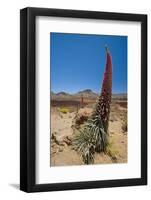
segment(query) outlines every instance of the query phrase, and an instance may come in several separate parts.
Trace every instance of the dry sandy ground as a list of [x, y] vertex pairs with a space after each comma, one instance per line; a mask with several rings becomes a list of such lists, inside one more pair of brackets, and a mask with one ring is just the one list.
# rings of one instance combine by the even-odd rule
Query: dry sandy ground
[[[50, 153], [50, 166], [59, 166], [76, 165], [80, 165], [84, 164], [79, 154], [74, 150], [73, 151], [72, 142], [73, 131], [72, 127], [73, 121], [76, 114], [76, 112], [73, 112], [64, 114], [59, 112], [58, 109], [53, 107], [51, 111], [51, 140], [50, 144], [51, 148]], [[123, 133], [122, 128], [122, 122], [123, 116], [127, 113], [127, 109], [118, 105], [112, 105], [111, 110], [109, 126], [109, 134], [110, 148], [112, 151], [113, 155], [104, 154], [104, 153], [95, 154], [94, 160], [94, 164], [120, 163], [126, 163], [127, 161], [127, 133]]]

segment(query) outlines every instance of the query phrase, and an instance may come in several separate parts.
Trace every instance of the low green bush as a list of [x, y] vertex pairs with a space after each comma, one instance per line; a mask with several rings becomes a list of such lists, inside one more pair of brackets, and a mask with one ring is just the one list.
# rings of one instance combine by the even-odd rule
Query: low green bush
[[64, 114], [68, 113], [69, 111], [69, 109], [64, 107], [60, 108], [59, 107], [59, 112], [60, 112]]

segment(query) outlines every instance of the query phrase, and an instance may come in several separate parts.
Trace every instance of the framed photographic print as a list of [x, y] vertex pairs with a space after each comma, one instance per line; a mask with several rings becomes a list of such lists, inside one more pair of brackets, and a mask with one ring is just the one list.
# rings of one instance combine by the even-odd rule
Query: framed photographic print
[[26, 8], [21, 10], [20, 15], [20, 134], [20, 189], [27, 192], [33, 192], [78, 189], [128, 186], [137, 185], [147, 185], [147, 16], [142, 14], [133, 14], [70, 10], [39, 8]]

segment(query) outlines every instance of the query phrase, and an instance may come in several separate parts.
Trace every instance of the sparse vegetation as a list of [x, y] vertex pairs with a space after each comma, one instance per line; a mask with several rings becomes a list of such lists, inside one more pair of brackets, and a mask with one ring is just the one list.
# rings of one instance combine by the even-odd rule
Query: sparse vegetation
[[78, 112], [77, 112], [73, 122], [73, 127], [77, 128], [77, 129], [81, 128], [79, 127], [84, 124], [88, 119], [92, 113], [92, 108], [82, 108], [81, 110], [80, 108]]
[[127, 117], [125, 116], [123, 120], [122, 127], [122, 129], [124, 133], [127, 132]]
[[[87, 120], [83, 122], [80, 126], [75, 127], [75, 121], [77, 114], [76, 109], [76, 105], [71, 107], [70, 103], [67, 107], [67, 105], [54, 107], [51, 108], [51, 166], [81, 165], [84, 164], [83, 160], [78, 152], [74, 150], [73, 142], [72, 138], [78, 135], [80, 130], [85, 126]], [[127, 134], [122, 134], [122, 125], [124, 117], [127, 115], [127, 109], [122, 105], [118, 104], [118, 99], [111, 103], [111, 107], [110, 114], [111, 115], [115, 116], [117, 120], [112, 121], [110, 117], [108, 132], [109, 132], [108, 139], [108, 144], [106, 147], [106, 151], [101, 153], [93, 153], [91, 159], [92, 157], [92, 163], [96, 164], [111, 163], [127, 163]], [[94, 100], [93, 103], [89, 103], [88, 105], [81, 109], [79, 109], [78, 114], [84, 115], [89, 112], [90, 117], [94, 108], [94, 104], [96, 100]], [[63, 107], [74, 110], [72, 111], [74, 112], [65, 114], [58, 112], [58, 108]], [[87, 101], [87, 98], [84, 99]], [[90, 162], [91, 160], [87, 160]]]
[[106, 154], [108, 154], [110, 156], [114, 163], [115, 162], [117, 161], [117, 157], [119, 153], [119, 152], [115, 147], [112, 142], [109, 142], [106, 148]]
[[68, 108], [63, 107], [58, 109], [60, 113], [66, 114], [67, 113], [70, 111]]

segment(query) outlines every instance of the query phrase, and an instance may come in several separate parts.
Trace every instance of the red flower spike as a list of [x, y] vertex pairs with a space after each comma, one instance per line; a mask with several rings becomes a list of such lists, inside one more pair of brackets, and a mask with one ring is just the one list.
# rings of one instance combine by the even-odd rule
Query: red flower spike
[[106, 133], [108, 130], [108, 125], [110, 109], [110, 106], [112, 94], [112, 61], [110, 53], [108, 48], [106, 46], [106, 65], [103, 80], [101, 94], [99, 98], [98, 105], [97, 103], [96, 111], [100, 118], [103, 123]]

